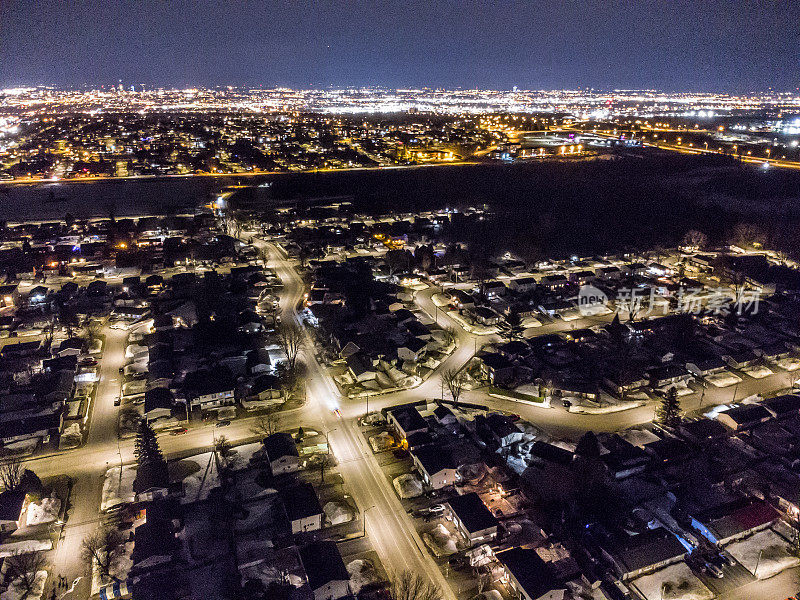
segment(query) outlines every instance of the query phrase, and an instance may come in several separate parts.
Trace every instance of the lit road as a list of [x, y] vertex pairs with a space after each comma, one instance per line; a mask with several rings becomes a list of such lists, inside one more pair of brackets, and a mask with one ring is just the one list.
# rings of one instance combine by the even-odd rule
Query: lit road
[[[442, 590], [445, 599], [455, 600], [455, 596], [435, 563], [426, 551], [411, 519], [403, 508], [359, 430], [356, 421], [359, 411], [350, 409], [343, 403], [334, 383], [325, 369], [310, 352], [305, 351], [302, 358], [307, 366], [307, 407], [322, 424], [324, 432], [328, 434], [331, 449], [337, 459], [340, 472], [359, 509], [366, 512], [367, 534], [388, 573], [397, 573], [407, 570], [425, 575]], [[296, 318], [295, 308], [304, 291], [303, 284], [293, 266], [280, 251], [273, 246], [256, 240], [256, 244], [269, 249], [272, 259], [271, 263], [284, 284], [281, 302], [285, 318]], [[306, 339], [305, 349], [313, 348], [310, 338]], [[340, 409], [341, 417], [333, 413], [336, 408]]]

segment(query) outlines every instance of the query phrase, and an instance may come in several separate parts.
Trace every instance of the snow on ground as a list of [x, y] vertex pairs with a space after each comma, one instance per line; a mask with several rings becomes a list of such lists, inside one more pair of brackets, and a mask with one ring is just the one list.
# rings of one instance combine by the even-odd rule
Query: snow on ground
[[388, 432], [382, 432], [377, 435], [370, 437], [369, 441], [372, 448], [374, 452], [378, 452], [389, 449], [394, 443], [394, 439]]
[[351, 586], [353, 593], [358, 594], [362, 588], [380, 581], [379, 577], [373, 563], [369, 560], [365, 559], [357, 559], [350, 562], [346, 565], [347, 570], [350, 575]]
[[413, 474], [409, 473], [407, 474], [402, 474], [393, 480], [393, 485], [398, 495], [402, 499], [414, 498], [422, 495], [423, 491], [423, 487], [418, 477]]
[[16, 579], [10, 584], [7, 590], [0, 594], [0, 600], [37, 600], [43, 596], [44, 588], [48, 575], [47, 571], [37, 571], [31, 592], [27, 593], [25, 589], [20, 585], [20, 580]]
[[776, 365], [785, 371], [792, 372], [800, 368], [800, 359], [793, 357], [788, 357], [786, 358], [782, 358], [776, 361]]
[[[128, 579], [128, 575], [133, 565], [131, 558], [135, 542], [131, 541], [120, 546], [122, 550], [119, 554], [112, 562], [109, 569], [112, 575], [116, 577], [119, 581], [124, 581]], [[105, 576], [101, 576], [99, 567], [97, 569], [97, 561], [93, 559], [91, 573], [91, 592], [93, 596], [98, 593], [101, 588], [114, 582], [112, 579]]]
[[327, 521], [332, 525], [337, 525], [349, 522], [353, 520], [354, 516], [349, 507], [341, 503], [331, 501], [325, 504], [323, 508]]
[[42, 499], [39, 503], [32, 502], [28, 505], [26, 513], [26, 522], [27, 526], [33, 526], [53, 522], [57, 519], [60, 511], [61, 501], [58, 497], [47, 498], [47, 497]]
[[729, 371], [725, 370], [719, 373], [715, 373], [705, 376], [705, 380], [709, 382], [716, 387], [722, 388], [731, 386], [741, 382], [742, 380], [739, 376]]
[[620, 436], [631, 444], [641, 447], [649, 443], [659, 440], [657, 436], [651, 432], [641, 429], [633, 428], [619, 432]]
[[648, 600], [711, 600], [715, 595], [693, 574], [690, 567], [686, 563], [682, 562], [662, 569], [652, 574], [635, 579], [631, 582], [644, 596]]
[[455, 534], [449, 531], [443, 523], [439, 523], [429, 532], [422, 535], [423, 539], [425, 543], [438, 558], [451, 555], [458, 551], [458, 545], [459, 537]]
[[729, 544], [725, 549], [750, 572], [759, 579], [766, 579], [786, 569], [800, 564], [800, 559], [787, 553], [788, 542], [771, 529], [768, 529], [757, 533], [743, 540]]
[[602, 406], [588, 405], [580, 405], [581, 399], [577, 398], [569, 398], [572, 404], [567, 411], [571, 413], [586, 414], [604, 414], [624, 411], [642, 406], [646, 403], [640, 400], [636, 401], [629, 401], [619, 402]]
[[238, 460], [236, 464], [238, 469], [244, 468], [248, 466], [254, 454], [263, 447], [259, 441], [254, 443], [237, 446], [232, 448], [231, 452], [237, 456]]
[[35, 438], [9, 443], [4, 446], [6, 451], [22, 456], [26, 456], [32, 454], [41, 440], [40, 436]]
[[759, 365], [755, 365], [755, 366], [743, 368], [742, 371], [751, 377], [755, 379], [761, 379], [769, 376], [775, 373], [768, 367]]
[[51, 540], [47, 539], [45, 540], [25, 540], [17, 542], [3, 543], [5, 544], [0, 545], [0, 558], [6, 558], [17, 553], [24, 553], [40, 551], [46, 551], [52, 549], [53, 545]]
[[184, 495], [181, 501], [183, 504], [206, 500], [211, 489], [219, 486], [218, 471], [211, 452], [201, 453], [178, 461], [189, 470], [193, 472], [182, 478]]
[[100, 511], [104, 512], [117, 505], [133, 502], [135, 498], [133, 490], [133, 483], [136, 476], [136, 466], [124, 466], [120, 477], [120, 467], [112, 467], [106, 472], [103, 487]]

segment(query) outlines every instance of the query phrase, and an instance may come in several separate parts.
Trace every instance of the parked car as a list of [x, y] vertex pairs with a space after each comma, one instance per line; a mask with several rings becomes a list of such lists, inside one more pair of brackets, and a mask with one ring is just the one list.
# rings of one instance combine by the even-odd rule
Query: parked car
[[429, 515], [439, 515], [445, 513], [445, 505], [436, 503], [430, 506], [427, 510]]
[[118, 396], [116, 397], [115, 398], [113, 404], [115, 406], [120, 406], [121, 402], [121, 398]]
[[221, 420], [217, 422], [215, 426], [219, 428], [220, 427], [230, 426], [231, 422], [230, 420]]
[[719, 578], [723, 578], [724, 574], [721, 568], [711, 562], [706, 562], [708, 570], [714, 577]]
[[92, 366], [97, 365], [97, 360], [91, 357], [86, 357], [81, 360], [80, 363], [81, 366]]

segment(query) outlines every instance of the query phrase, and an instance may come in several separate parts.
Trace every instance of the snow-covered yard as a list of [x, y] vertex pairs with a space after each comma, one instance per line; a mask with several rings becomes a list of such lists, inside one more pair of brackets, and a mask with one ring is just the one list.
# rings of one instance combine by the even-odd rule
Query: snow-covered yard
[[358, 594], [362, 588], [379, 582], [380, 578], [374, 565], [370, 560], [364, 559], [357, 559], [350, 562], [346, 565], [347, 570], [350, 575], [351, 586], [353, 593]]
[[775, 363], [778, 367], [788, 372], [792, 372], [800, 368], [800, 358], [792, 357], [787, 357], [785, 358], [778, 359]]
[[769, 367], [761, 365], [755, 365], [753, 366], [744, 368], [742, 371], [749, 376], [755, 379], [761, 379], [769, 376], [775, 374]]
[[400, 475], [393, 480], [393, 485], [398, 495], [402, 499], [406, 499], [418, 497], [423, 494], [423, 487], [421, 482], [415, 474], [409, 473]]
[[739, 376], [727, 370], [723, 370], [722, 372], [706, 375], [704, 379], [716, 387], [722, 388], [731, 386], [741, 382], [742, 380]]
[[800, 564], [800, 559], [787, 553], [787, 541], [770, 528], [754, 534], [746, 539], [729, 544], [725, 549], [750, 572], [759, 579], [766, 579], [786, 569]]
[[382, 432], [374, 436], [370, 437], [369, 442], [374, 452], [378, 452], [386, 450], [392, 447], [395, 442], [393, 437], [388, 432]]
[[102, 496], [100, 510], [104, 512], [117, 505], [133, 502], [135, 498], [133, 490], [133, 483], [136, 476], [136, 466], [124, 466], [122, 469], [122, 476], [120, 477], [120, 467], [112, 467], [106, 473], [103, 485]]
[[652, 574], [635, 579], [631, 582], [644, 596], [648, 600], [711, 600], [715, 596], [692, 572], [690, 567], [686, 563], [682, 562], [662, 569]]
[[39, 503], [32, 502], [28, 505], [26, 513], [26, 522], [27, 526], [32, 526], [49, 523], [56, 521], [60, 512], [61, 504], [61, 500], [56, 497], [48, 497], [41, 499]]
[[42, 597], [46, 580], [48, 575], [47, 571], [42, 570], [36, 572], [35, 577], [31, 591], [27, 592], [21, 584], [20, 578], [12, 581], [7, 590], [0, 594], [0, 600], [37, 600]]
[[325, 504], [323, 508], [327, 521], [332, 525], [337, 525], [349, 522], [353, 520], [354, 516], [353, 512], [350, 507], [343, 503], [331, 501]]
[[17, 542], [3, 543], [5, 544], [0, 545], [0, 558], [6, 558], [15, 554], [40, 551], [46, 551], [52, 549], [53, 545], [50, 539], [44, 540], [25, 540]]
[[[111, 562], [109, 566], [110, 573], [120, 581], [126, 581], [129, 573], [133, 565], [131, 558], [134, 546], [134, 541], [127, 542], [120, 546], [120, 550]], [[96, 565], [96, 560], [92, 565], [92, 574], [91, 589], [92, 595], [98, 594], [101, 588], [114, 582], [110, 578], [101, 576], [100, 571]]]
[[439, 523], [431, 530], [422, 536], [423, 540], [437, 558], [454, 554], [459, 550], [459, 544], [461, 537], [456, 533], [448, 529], [444, 523]]
[[180, 479], [183, 483], [184, 496], [180, 501], [184, 504], [200, 501], [207, 499], [211, 489], [219, 486], [218, 470], [212, 452], [207, 452], [169, 463], [170, 475], [170, 481], [176, 481]]

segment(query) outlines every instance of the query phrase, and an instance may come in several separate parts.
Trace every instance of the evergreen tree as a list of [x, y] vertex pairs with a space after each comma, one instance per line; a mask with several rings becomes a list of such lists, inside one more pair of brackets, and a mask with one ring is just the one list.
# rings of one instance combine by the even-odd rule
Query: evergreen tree
[[680, 404], [677, 393], [677, 389], [673, 386], [667, 391], [658, 408], [657, 413], [657, 421], [664, 426], [673, 428], [678, 426], [681, 422], [680, 409]]
[[512, 340], [521, 338], [525, 328], [522, 325], [522, 319], [520, 313], [516, 310], [511, 309], [506, 318], [506, 322], [510, 329], [509, 335]]
[[159, 446], [155, 433], [145, 419], [141, 419], [139, 425], [135, 442], [135, 454], [139, 466], [148, 463], [163, 463], [164, 459]]

